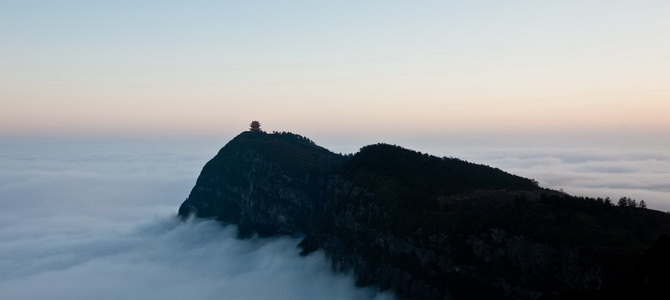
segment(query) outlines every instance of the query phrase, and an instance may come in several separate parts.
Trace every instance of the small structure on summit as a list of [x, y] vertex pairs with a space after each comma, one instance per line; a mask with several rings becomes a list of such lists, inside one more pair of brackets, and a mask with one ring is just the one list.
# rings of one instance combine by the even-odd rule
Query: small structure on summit
[[260, 131], [260, 127], [261, 125], [259, 121], [252, 121], [250, 125], [250, 131], [255, 132], [256, 132]]

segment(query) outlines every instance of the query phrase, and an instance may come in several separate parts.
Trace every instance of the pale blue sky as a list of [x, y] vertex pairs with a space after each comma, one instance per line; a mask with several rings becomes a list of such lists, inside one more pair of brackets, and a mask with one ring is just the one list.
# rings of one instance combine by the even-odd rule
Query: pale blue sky
[[670, 58], [670, 6], [667, 1], [116, 1], [81, 1], [0, 1], [0, 93], [0, 128], [2, 134], [155, 133], [234, 133], [244, 130], [252, 119], [259, 119], [267, 130], [290, 130], [309, 135], [413, 136], [419, 131], [428, 135], [594, 135], [660, 136], [670, 129]]
[[[184, 237], [205, 236], [210, 231], [162, 231], [168, 224], [155, 217], [174, 214], [204, 163], [253, 120], [260, 120], [266, 130], [293, 131], [337, 152], [351, 152], [372, 142], [388, 142], [441, 156], [454, 156], [539, 180], [541, 185], [581, 196], [643, 199], [654, 209], [668, 210], [670, 141], [670, 0], [594, 0], [326, 1], [0, 0], [0, 180], [3, 224], [0, 237], [16, 237], [7, 257], [24, 276], [3, 285], [7, 293], [22, 296], [43, 291], [70, 292], [69, 282], [85, 283], [78, 295], [92, 295], [119, 286], [141, 287], [111, 290], [138, 295], [174, 292], [171, 283], [197, 277], [198, 292], [215, 295], [227, 270], [190, 262], [203, 262], [203, 250], [212, 258], [225, 258], [218, 244], [201, 244], [198, 248], [180, 249]], [[139, 222], [149, 222], [139, 231], [117, 231]], [[175, 257], [188, 265], [183, 274], [180, 264], [162, 263]], [[98, 256], [88, 250], [101, 250], [100, 245], [114, 245]], [[50, 237], [44, 247], [35, 247], [41, 235]], [[72, 267], [54, 271], [50, 266], [66, 262]], [[133, 279], [158, 278], [152, 286]], [[329, 295], [335, 286], [326, 278]], [[298, 277], [272, 276], [282, 280]]]

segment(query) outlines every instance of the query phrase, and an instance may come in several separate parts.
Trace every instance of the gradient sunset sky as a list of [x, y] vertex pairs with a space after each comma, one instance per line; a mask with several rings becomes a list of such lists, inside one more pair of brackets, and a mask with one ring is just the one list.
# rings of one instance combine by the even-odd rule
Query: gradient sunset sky
[[670, 1], [598, 1], [258, 1], [48, 1], [0, 1], [0, 135], [117, 134], [161, 134], [236, 133], [247, 129], [250, 120], [260, 120], [266, 130], [294, 131], [308, 136], [385, 135], [496, 135], [579, 136], [663, 139], [670, 129]]

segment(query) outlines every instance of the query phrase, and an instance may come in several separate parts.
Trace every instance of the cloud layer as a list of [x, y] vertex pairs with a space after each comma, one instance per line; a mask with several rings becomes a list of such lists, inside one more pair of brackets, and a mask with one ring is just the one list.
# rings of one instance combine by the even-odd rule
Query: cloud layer
[[663, 149], [653, 148], [638, 148], [634, 147], [618, 149], [599, 147], [593, 148], [547, 147], [518, 149], [502, 148], [494, 149], [459, 149], [460, 157], [470, 161], [490, 165], [521, 176], [538, 180], [541, 186], [564, 191], [572, 195], [594, 197], [609, 197], [615, 202], [621, 197], [631, 197], [639, 201], [644, 200], [650, 208], [670, 212], [670, 153]]
[[[393, 298], [387, 293], [381, 293], [371, 288], [356, 288], [351, 277], [332, 273], [322, 253], [316, 253], [306, 258], [298, 257], [297, 240], [286, 238], [235, 240], [235, 227], [223, 227], [211, 221], [180, 222], [175, 217], [178, 206], [187, 195], [202, 167], [225, 141], [169, 140], [133, 140], [27, 139], [0, 139], [0, 295], [7, 299], [156, 299], [175, 298], [198, 299], [375, 299]], [[665, 211], [670, 210], [670, 154], [659, 148], [588, 148], [471, 146], [442, 143], [438, 147], [417, 143], [399, 143], [408, 147], [438, 155], [451, 156], [500, 168], [511, 173], [537, 179], [541, 185], [577, 195], [618, 198], [624, 196], [646, 201], [649, 207]]]
[[183, 223], [176, 218], [176, 211], [194, 182], [200, 169], [216, 150], [202, 144], [182, 147], [155, 142], [124, 141], [87, 143], [80, 141], [65, 142], [53, 140], [42, 143], [15, 141], [3, 141], [0, 168], [0, 202], [3, 208], [0, 212], [0, 293], [4, 299], [305, 299], [392, 299], [391, 295], [379, 292], [372, 288], [357, 288], [350, 276], [333, 274], [322, 252], [305, 257], [298, 256], [297, 239], [287, 238], [236, 240], [234, 227], [224, 227], [212, 221], [190, 221]]
[[2, 250], [4, 274], [0, 278], [0, 293], [8, 299], [252, 299], [371, 299], [377, 296], [375, 290], [355, 288], [351, 277], [332, 274], [323, 255], [319, 253], [305, 258], [300, 257], [296, 248], [296, 240], [290, 238], [235, 240], [235, 227], [224, 228], [212, 221], [182, 223], [174, 218], [159, 218], [126, 232], [69, 232], [37, 237], [19, 238], [3, 242]]

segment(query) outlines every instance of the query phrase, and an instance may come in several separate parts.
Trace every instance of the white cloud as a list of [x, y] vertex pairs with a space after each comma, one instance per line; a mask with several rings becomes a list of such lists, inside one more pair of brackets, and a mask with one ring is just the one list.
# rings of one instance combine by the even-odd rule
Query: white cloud
[[572, 147], [534, 148], [512, 149], [508, 146], [500, 148], [474, 149], [458, 149], [463, 153], [463, 158], [473, 162], [486, 164], [521, 176], [538, 180], [542, 186], [554, 189], [561, 189], [575, 196], [602, 197], [611, 197], [615, 202], [621, 197], [631, 197], [639, 201], [644, 200], [650, 208], [670, 212], [670, 154], [662, 149], [651, 149], [631, 147], [623, 149], [613, 149], [605, 147], [594, 147], [588, 148]]
[[65, 235], [15, 241], [1, 248], [4, 257], [10, 256], [13, 265], [4, 265], [2, 270], [13, 270], [1, 278], [0, 292], [9, 299], [177, 299], [218, 299], [222, 297], [232, 299], [372, 299], [376, 294], [375, 290], [354, 288], [352, 278], [331, 273], [324, 256], [319, 253], [303, 258], [298, 255], [297, 241], [291, 238], [255, 239], [245, 241], [235, 240], [235, 227], [224, 228], [212, 221], [189, 222], [185, 224], [173, 217], [155, 219], [128, 232], [106, 233], [96, 236], [80, 232]]
[[0, 156], [0, 206], [0, 294], [5, 299], [309, 299], [358, 299], [391, 298], [388, 293], [381, 293], [372, 288], [357, 288], [350, 276], [334, 274], [322, 253], [300, 258], [296, 239], [286, 237], [267, 239], [236, 240], [234, 227], [224, 227], [213, 221], [191, 221], [184, 223], [175, 218], [177, 209], [190, 190], [202, 166], [216, 151], [203, 146], [165, 148], [166, 143], [146, 143], [110, 141], [93, 143], [50, 140], [37, 149], [34, 142], [5, 141]]
[[[217, 145], [211, 140], [140, 141], [98, 140], [93, 141], [4, 139], [0, 141], [0, 284], [0, 294], [6, 299], [222, 299], [259, 299], [278, 298], [301, 299], [356, 299], [391, 298], [389, 294], [355, 287], [351, 277], [333, 274], [322, 254], [317, 253], [306, 258], [298, 257], [297, 240], [287, 238], [235, 240], [233, 227], [224, 228], [211, 221], [181, 223], [175, 219], [177, 208], [187, 195], [202, 167], [226, 141]], [[544, 186], [565, 191], [574, 195], [618, 198], [624, 196], [646, 201], [650, 207], [664, 211], [670, 210], [670, 155], [662, 149], [627, 149], [548, 147], [496, 147], [492, 145], [477, 148], [444, 143], [431, 149], [402, 145], [432, 154], [458, 157], [472, 162], [486, 164], [522, 176], [536, 179]]]

